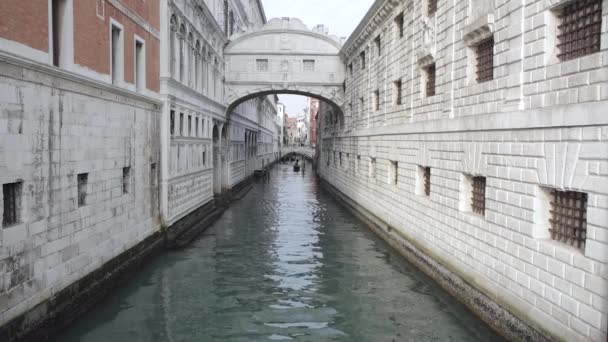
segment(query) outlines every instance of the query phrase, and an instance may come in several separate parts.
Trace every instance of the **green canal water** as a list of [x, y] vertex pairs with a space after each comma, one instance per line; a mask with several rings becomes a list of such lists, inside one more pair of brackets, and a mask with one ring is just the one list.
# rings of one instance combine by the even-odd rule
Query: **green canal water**
[[185, 249], [165, 253], [148, 263], [145, 268], [57, 337], [55, 341], [115, 342], [158, 341], [176, 342], [189, 341], [501, 341], [499, 337], [472, 314], [402, 258], [320, 188], [308, 165], [305, 173], [294, 173], [289, 165], [276, 165], [272, 172], [270, 182], [257, 183], [245, 197], [232, 205], [216, 223]]

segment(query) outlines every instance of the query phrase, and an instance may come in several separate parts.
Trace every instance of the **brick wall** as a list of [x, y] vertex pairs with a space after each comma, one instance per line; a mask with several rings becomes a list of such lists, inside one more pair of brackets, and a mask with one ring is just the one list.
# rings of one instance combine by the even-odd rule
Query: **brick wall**
[[48, 0], [33, 0], [29, 1], [9, 0], [3, 0], [0, 9], [0, 16], [2, 19], [0, 22], [0, 38], [18, 42], [26, 45], [38, 50], [48, 52], [49, 43], [48, 20]]

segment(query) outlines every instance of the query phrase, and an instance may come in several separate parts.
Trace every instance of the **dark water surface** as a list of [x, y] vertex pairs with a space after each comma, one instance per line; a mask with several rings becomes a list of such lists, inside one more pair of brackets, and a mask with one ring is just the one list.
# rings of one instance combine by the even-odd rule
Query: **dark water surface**
[[496, 341], [501, 339], [469, 312], [394, 252], [322, 190], [308, 166], [305, 174], [294, 174], [289, 165], [276, 165], [269, 183], [257, 183], [244, 198], [233, 204], [217, 222], [189, 247], [164, 254], [152, 261], [126, 285], [116, 291], [102, 303], [71, 326], [56, 341], [97, 341], [101, 342], [142, 341], [271, 341], [284, 340], [307, 341]]

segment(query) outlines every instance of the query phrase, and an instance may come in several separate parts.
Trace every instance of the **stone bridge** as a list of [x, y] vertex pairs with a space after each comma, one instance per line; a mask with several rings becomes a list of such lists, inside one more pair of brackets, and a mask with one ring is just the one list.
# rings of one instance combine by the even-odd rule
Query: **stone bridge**
[[311, 160], [314, 160], [316, 152], [314, 148], [308, 147], [283, 147], [281, 150], [280, 157], [282, 158], [291, 154], [299, 155]]
[[298, 18], [279, 18], [271, 20], [259, 30], [233, 35], [229, 44], [225, 49], [224, 54], [226, 66], [225, 81], [227, 113], [243, 101], [260, 96], [274, 94], [295, 94], [313, 97], [326, 101], [340, 110], [344, 103], [345, 64], [339, 55], [342, 45], [337, 37], [326, 34], [321, 27], [311, 31]]

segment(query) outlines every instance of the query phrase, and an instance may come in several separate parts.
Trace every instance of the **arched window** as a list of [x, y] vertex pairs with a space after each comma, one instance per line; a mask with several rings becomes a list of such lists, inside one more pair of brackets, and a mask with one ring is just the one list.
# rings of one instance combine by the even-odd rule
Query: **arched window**
[[193, 39], [193, 35], [191, 31], [188, 35], [188, 44], [186, 48], [187, 54], [187, 66], [188, 64], [187, 73], [187, 82], [188, 86], [192, 87], [193, 85], [193, 75], [194, 71], [193, 68], [194, 64], [194, 60], [193, 56], [194, 56], [193, 50], [194, 46]]
[[194, 86], [197, 91], [201, 90], [200, 89], [201, 70], [200, 51], [201, 47], [200, 42], [201, 41], [197, 40], [195, 45], [194, 56], [195, 69], [194, 74]]
[[170, 54], [169, 58], [170, 72], [173, 77], [175, 77], [177, 73], [176, 58], [177, 34], [178, 26], [178, 22], [176, 16], [172, 14], [170, 21]]
[[185, 25], [182, 24], [180, 28], [179, 47], [179, 67], [180, 67], [179, 71], [179, 75], [180, 81], [184, 82], [183, 81], [184, 79], [185, 65], [185, 58], [184, 54], [185, 50], [185, 46], [184, 41], [186, 37], [186, 30]]

